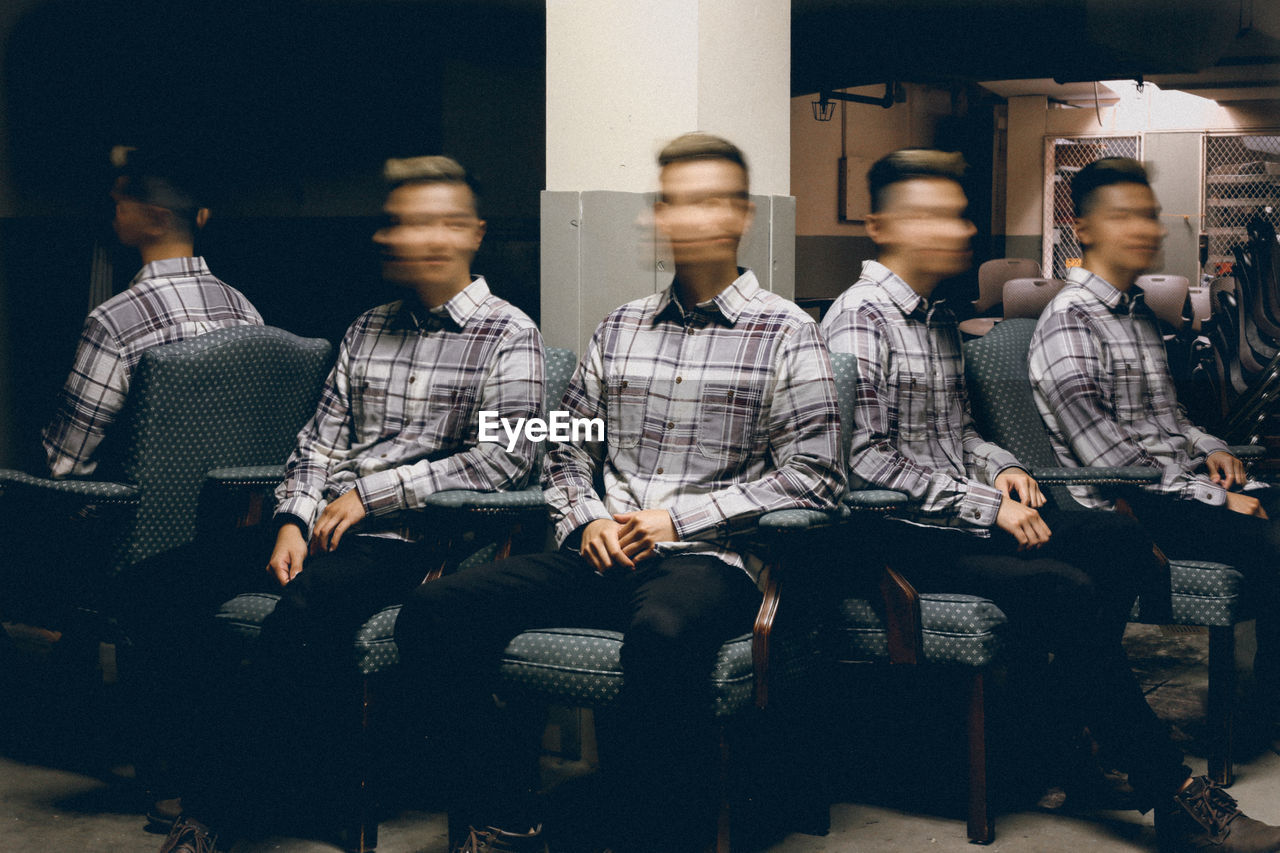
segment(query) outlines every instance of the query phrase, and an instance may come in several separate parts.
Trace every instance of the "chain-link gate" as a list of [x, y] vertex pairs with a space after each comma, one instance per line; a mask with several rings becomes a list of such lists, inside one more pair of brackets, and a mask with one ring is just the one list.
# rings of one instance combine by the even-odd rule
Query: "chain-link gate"
[[1063, 279], [1067, 270], [1080, 264], [1082, 254], [1073, 229], [1074, 212], [1071, 200], [1070, 186], [1072, 177], [1087, 164], [1103, 157], [1119, 157], [1140, 158], [1140, 138], [1136, 136], [1116, 137], [1047, 138], [1044, 203], [1044, 243], [1042, 266], [1045, 273]]
[[1235, 262], [1232, 247], [1247, 240], [1246, 224], [1257, 215], [1280, 229], [1280, 135], [1207, 135], [1204, 147], [1204, 193], [1203, 232], [1208, 235], [1209, 253], [1206, 271], [1214, 275], [1229, 275]]

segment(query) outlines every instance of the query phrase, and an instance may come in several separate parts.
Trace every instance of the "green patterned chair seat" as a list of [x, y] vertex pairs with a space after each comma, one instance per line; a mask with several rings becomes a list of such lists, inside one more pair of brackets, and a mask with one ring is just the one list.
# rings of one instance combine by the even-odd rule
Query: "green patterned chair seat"
[[238, 648], [242, 649], [242, 656], [246, 656], [261, 633], [262, 623], [274, 610], [280, 598], [279, 594], [265, 593], [244, 593], [222, 604], [215, 615], [215, 619], [220, 629], [220, 635], [230, 640]]
[[1165, 619], [1144, 614], [1143, 600], [1136, 601], [1131, 614], [1132, 621], [1168, 621], [1172, 624], [1229, 627], [1246, 618], [1242, 612], [1244, 578], [1238, 571], [1227, 565], [1208, 561], [1170, 560], [1171, 596], [1171, 618]]
[[[546, 628], [526, 631], [514, 638], [505, 650], [500, 666], [501, 684], [508, 690], [534, 696], [544, 702], [573, 706], [606, 707], [615, 702], [623, 680], [620, 657], [624, 634], [615, 631], [577, 628]], [[752, 704], [755, 687], [752, 634], [744, 634], [725, 643], [719, 651], [711, 675], [714, 715], [721, 719], [733, 716]], [[817, 673], [823, 662], [816, 632], [782, 631], [771, 636], [769, 680], [773, 690], [805, 684]]]
[[[274, 610], [281, 595], [267, 592], [242, 593], [222, 604], [214, 617], [219, 629], [219, 636], [228, 641], [240, 658], [249, 658], [261, 632], [263, 622]], [[401, 606], [396, 604], [384, 608], [367, 620], [354, 634], [356, 665], [359, 672], [366, 676], [385, 671], [398, 664], [398, 653], [393, 638], [394, 623]], [[492, 560], [497, 546], [491, 543], [473, 553], [460, 563], [459, 569], [463, 569]]]
[[[941, 593], [921, 593], [919, 602], [923, 663], [962, 665], [979, 668], [993, 664], [999, 649], [1001, 628], [1007, 621], [1002, 611], [990, 600], [970, 595]], [[837, 660], [851, 662], [886, 662], [889, 658], [887, 634], [882, 612], [865, 598], [849, 598], [840, 603], [840, 623], [833, 626], [830, 642]]]

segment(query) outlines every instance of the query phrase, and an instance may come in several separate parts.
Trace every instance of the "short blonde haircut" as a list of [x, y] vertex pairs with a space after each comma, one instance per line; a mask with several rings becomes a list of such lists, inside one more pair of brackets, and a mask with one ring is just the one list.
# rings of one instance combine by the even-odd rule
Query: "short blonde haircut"
[[431, 155], [405, 158], [392, 158], [385, 161], [383, 172], [384, 179], [393, 187], [408, 183], [418, 182], [427, 183], [462, 183], [471, 184], [471, 179], [464, 167], [452, 158], [441, 155]]
[[749, 185], [749, 171], [745, 156], [736, 145], [720, 137], [699, 130], [681, 135], [668, 143], [658, 154], [657, 162], [660, 168], [674, 163], [698, 160], [719, 159], [731, 162], [741, 167]]

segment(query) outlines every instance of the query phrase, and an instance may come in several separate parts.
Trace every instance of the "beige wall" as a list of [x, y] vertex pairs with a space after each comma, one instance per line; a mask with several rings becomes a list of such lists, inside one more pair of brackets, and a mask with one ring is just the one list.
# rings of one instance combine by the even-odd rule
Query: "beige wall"
[[654, 156], [662, 144], [680, 133], [698, 129], [727, 137], [744, 149], [752, 168], [752, 192], [766, 195], [790, 194], [790, 159], [788, 122], [788, 74], [776, 72], [790, 64], [790, 3], [786, 0], [654, 0], [639, 4], [624, 0], [547, 0], [547, 18], [547, 191], [595, 190], [649, 192], [655, 181]]
[[[809, 95], [791, 99], [791, 188], [797, 200], [797, 236], [865, 236], [865, 229], [859, 224], [839, 222], [837, 218], [837, 191], [838, 161], [841, 150], [841, 105], [836, 103], [834, 116], [830, 122], [818, 122], [813, 117], [811, 105], [816, 96]], [[950, 113], [950, 93], [924, 86], [906, 85], [906, 102], [885, 109], [877, 106], [847, 103], [845, 146], [850, 165], [851, 195], [865, 194], [863, 186], [867, 167], [881, 156], [899, 148], [932, 145], [938, 119]], [[852, 93], [878, 97], [884, 94], [883, 85], [846, 90]]]

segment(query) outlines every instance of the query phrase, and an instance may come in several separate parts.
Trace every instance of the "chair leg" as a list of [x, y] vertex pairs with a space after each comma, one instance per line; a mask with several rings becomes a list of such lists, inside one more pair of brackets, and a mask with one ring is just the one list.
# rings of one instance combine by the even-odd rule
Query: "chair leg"
[[1237, 688], [1235, 661], [1235, 626], [1210, 626], [1209, 631], [1209, 679], [1207, 719], [1211, 734], [1211, 747], [1208, 765], [1210, 777], [1221, 785], [1229, 786], [1234, 779], [1232, 750], [1233, 746]]
[[720, 800], [716, 844], [716, 853], [731, 853], [730, 800], [730, 749], [725, 729], [722, 724], [720, 732], [720, 741], [719, 782]]
[[373, 801], [371, 772], [373, 760], [373, 745], [370, 730], [370, 721], [373, 699], [370, 679], [366, 676], [363, 680], [361, 712], [361, 729], [356, 754], [358, 782], [355, 809], [352, 822], [343, 841], [344, 848], [351, 853], [372, 853], [376, 848], [378, 840], [378, 823], [374, 813], [375, 805]]
[[985, 703], [985, 673], [979, 670], [972, 676], [970, 684], [967, 727], [969, 752], [968, 835], [970, 843], [989, 844], [994, 838], [994, 830], [990, 813], [987, 792], [987, 769]]

